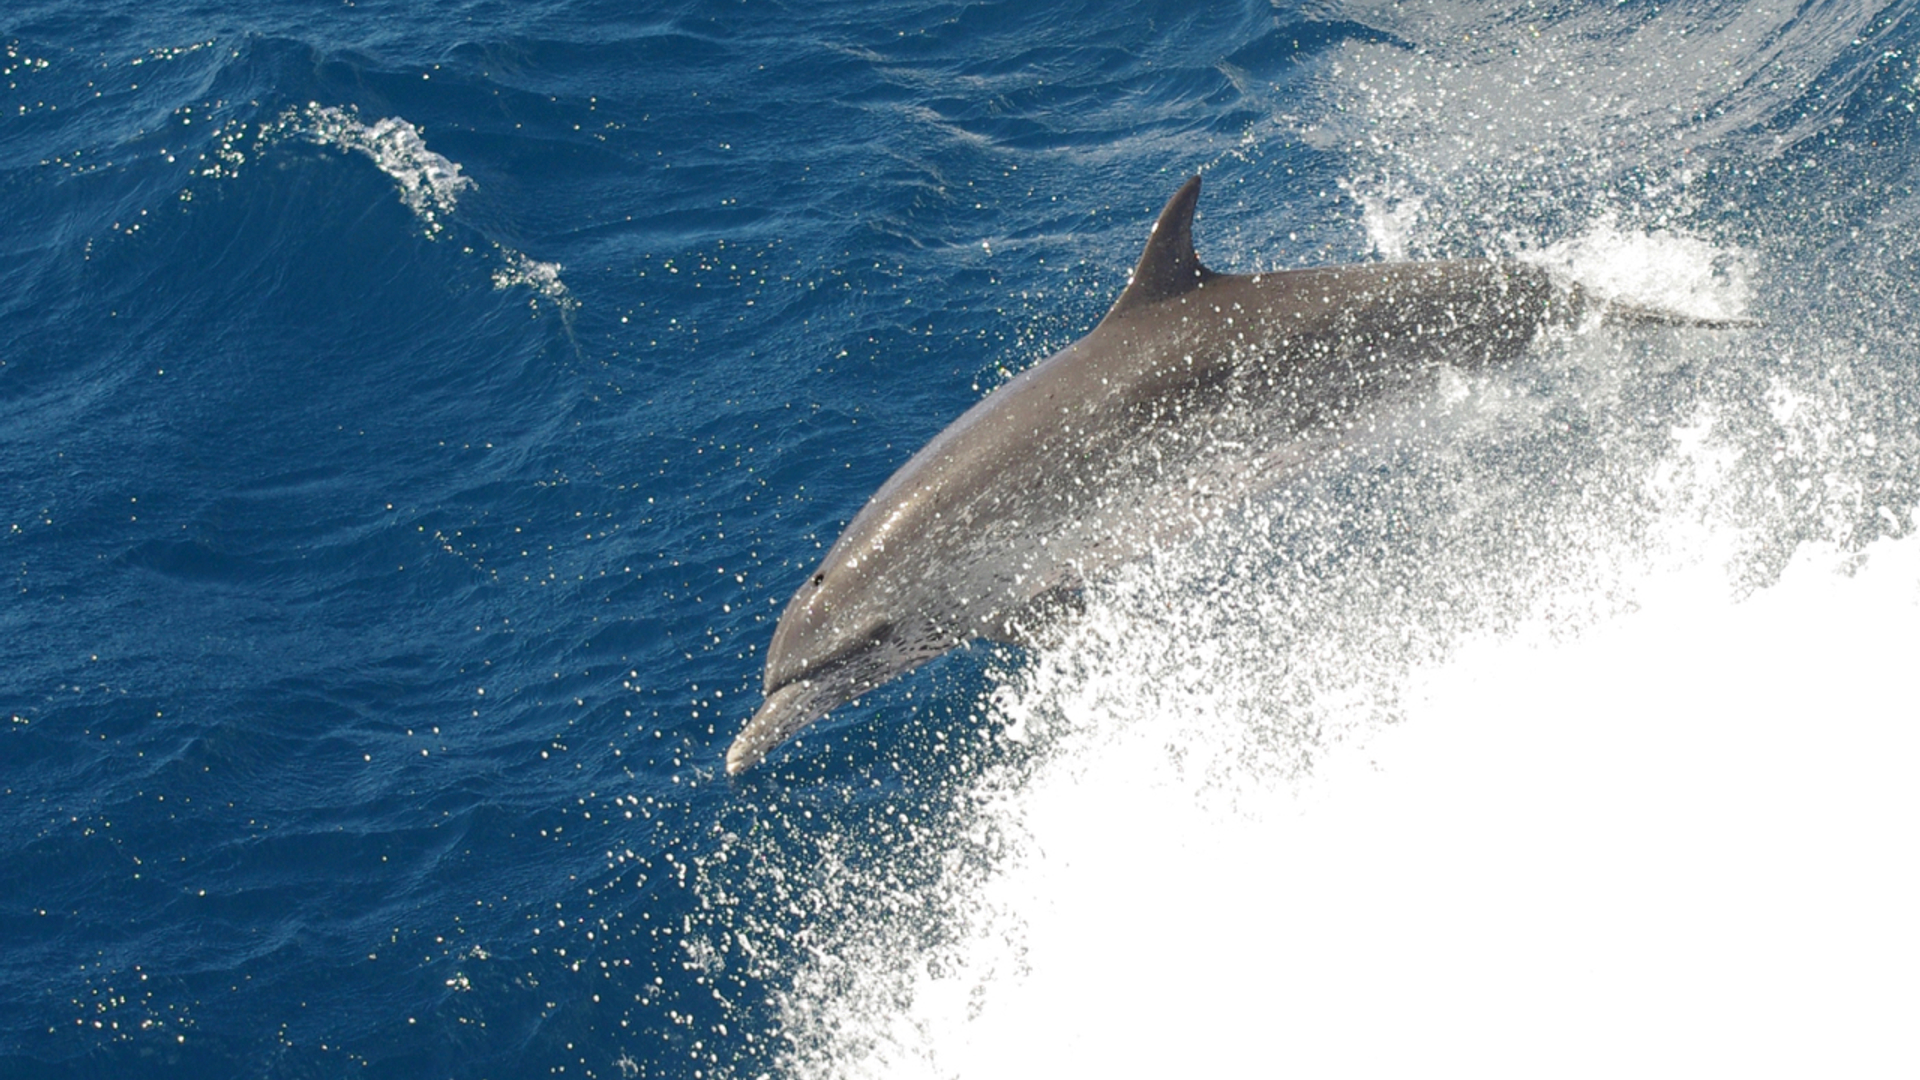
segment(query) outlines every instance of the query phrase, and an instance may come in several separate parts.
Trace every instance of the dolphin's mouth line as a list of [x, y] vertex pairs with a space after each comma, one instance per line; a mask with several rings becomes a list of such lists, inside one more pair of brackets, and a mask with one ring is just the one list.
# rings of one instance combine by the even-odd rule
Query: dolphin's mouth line
[[765, 689], [762, 704], [730, 746], [727, 756], [727, 771], [734, 775], [760, 761], [769, 752], [801, 729], [847, 703], [944, 653], [953, 645], [898, 648], [898, 641], [889, 634], [875, 634], [863, 639], [859, 644], [817, 666]]
[[763, 696], [770, 697], [796, 684], [810, 685], [843, 677], [848, 669], [857, 667], [864, 659], [878, 667], [877, 656], [884, 648], [887, 638], [883, 633], [871, 633], [843, 650], [775, 684], [763, 684]]

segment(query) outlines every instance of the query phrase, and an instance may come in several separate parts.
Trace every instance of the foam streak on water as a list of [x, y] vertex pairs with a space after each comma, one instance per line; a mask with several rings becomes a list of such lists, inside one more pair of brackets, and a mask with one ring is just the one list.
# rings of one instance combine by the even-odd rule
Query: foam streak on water
[[429, 149], [416, 126], [395, 116], [364, 124], [353, 111], [310, 103], [294, 122], [314, 141], [363, 154], [397, 183], [402, 201], [425, 223], [429, 235], [438, 235], [444, 228], [443, 218], [455, 211], [460, 193], [475, 186], [473, 179], [462, 174], [460, 165]]
[[[280, 126], [314, 141], [364, 155], [397, 184], [400, 200], [422, 221], [427, 237], [440, 238], [457, 207], [462, 193], [477, 188], [475, 180], [463, 173], [461, 164], [429, 149], [418, 127], [400, 117], [387, 117], [365, 124], [353, 110], [310, 103], [305, 109], [287, 113]], [[490, 277], [496, 290], [525, 287], [534, 295], [528, 302], [536, 308], [543, 297], [566, 313], [578, 306], [560, 276], [560, 263], [539, 261], [496, 240], [491, 243], [500, 263]]]

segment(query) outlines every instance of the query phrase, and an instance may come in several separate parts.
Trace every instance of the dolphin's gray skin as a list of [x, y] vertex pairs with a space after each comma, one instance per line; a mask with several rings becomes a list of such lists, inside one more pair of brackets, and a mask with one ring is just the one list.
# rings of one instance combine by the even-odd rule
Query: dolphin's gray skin
[[[877, 491], [788, 603], [767, 652], [763, 703], [727, 752], [727, 770], [737, 774], [829, 710], [977, 637], [1017, 640], [1023, 623], [1096, 572], [1191, 530], [1202, 520], [1374, 425], [1391, 405], [1419, 392], [1442, 364], [1468, 368], [1515, 359], [1545, 323], [1575, 319], [1587, 303], [1578, 289], [1558, 286], [1537, 266], [1480, 260], [1344, 266], [1238, 276], [1215, 273], [1198, 262], [1190, 234], [1201, 180], [1195, 175], [1167, 203], [1125, 290], [1094, 331], [988, 394], [918, 452]], [[1698, 323], [1656, 312], [1628, 311], [1624, 321]]]

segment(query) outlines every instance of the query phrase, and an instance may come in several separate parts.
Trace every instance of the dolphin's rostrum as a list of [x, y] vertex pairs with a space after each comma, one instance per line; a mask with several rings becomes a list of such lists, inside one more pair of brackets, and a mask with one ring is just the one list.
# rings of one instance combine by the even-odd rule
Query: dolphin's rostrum
[[[921, 449], [872, 496], [782, 613], [767, 654], [763, 703], [727, 752], [727, 770], [736, 774], [830, 710], [976, 637], [1019, 641], [1022, 628], [1091, 575], [1177, 536], [1377, 424], [1388, 408], [1423, 390], [1439, 367], [1471, 368], [1512, 360], [1551, 321], [1570, 321], [1592, 305], [1577, 287], [1556, 284], [1539, 266], [1482, 260], [1353, 265], [1246, 275], [1216, 274], [1198, 261], [1190, 233], [1201, 180], [1195, 175], [1166, 203], [1126, 289], [1094, 331], [992, 391]], [[1727, 326], [1643, 309], [1612, 309], [1615, 321]]]

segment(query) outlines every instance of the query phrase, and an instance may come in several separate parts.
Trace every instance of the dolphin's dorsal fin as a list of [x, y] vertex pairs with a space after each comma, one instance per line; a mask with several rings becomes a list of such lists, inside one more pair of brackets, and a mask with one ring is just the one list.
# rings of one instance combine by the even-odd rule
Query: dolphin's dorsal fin
[[1144, 251], [1125, 288], [1108, 313], [1108, 318], [1175, 297], [1198, 287], [1216, 275], [1201, 264], [1193, 248], [1192, 222], [1202, 179], [1196, 175], [1186, 181], [1167, 203], [1155, 224]]

